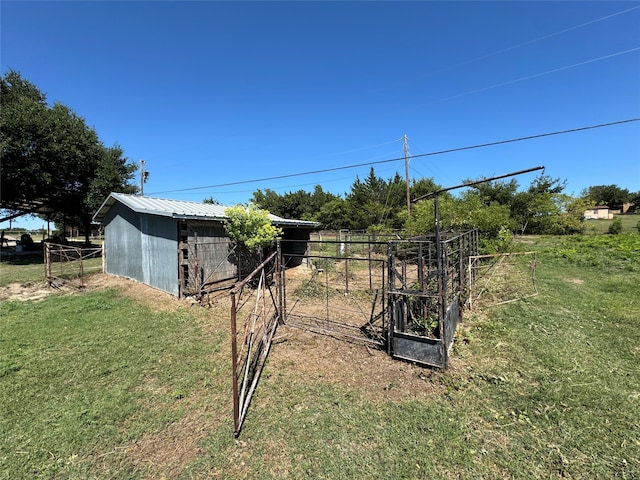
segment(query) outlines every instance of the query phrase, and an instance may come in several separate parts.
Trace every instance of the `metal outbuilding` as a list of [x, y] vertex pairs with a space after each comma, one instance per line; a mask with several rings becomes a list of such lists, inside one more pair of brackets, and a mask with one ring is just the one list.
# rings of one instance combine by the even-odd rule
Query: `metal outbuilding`
[[[169, 199], [162, 199], [117, 193], [111, 193], [93, 217], [94, 221], [103, 224], [105, 239], [105, 273], [131, 278], [179, 297], [197, 293], [235, 279], [243, 272], [242, 263], [246, 257], [227, 236], [224, 229], [226, 206]], [[272, 224], [283, 229], [283, 239], [296, 240], [286, 244], [297, 253], [304, 253], [311, 231], [319, 225], [314, 222], [286, 219], [270, 214]]]

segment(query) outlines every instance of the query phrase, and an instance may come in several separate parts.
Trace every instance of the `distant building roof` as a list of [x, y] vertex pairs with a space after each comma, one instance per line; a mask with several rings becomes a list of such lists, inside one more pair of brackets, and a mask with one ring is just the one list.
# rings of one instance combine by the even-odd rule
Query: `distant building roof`
[[[224, 221], [228, 216], [224, 213], [228, 206], [179, 200], [163, 199], [118, 193], [111, 193], [98, 210], [93, 217], [93, 221], [102, 223], [108, 211], [116, 202], [120, 202], [135, 212], [187, 220], [207, 220]], [[315, 222], [287, 219], [271, 214], [269, 216], [273, 224], [280, 226], [314, 228], [320, 225]]]

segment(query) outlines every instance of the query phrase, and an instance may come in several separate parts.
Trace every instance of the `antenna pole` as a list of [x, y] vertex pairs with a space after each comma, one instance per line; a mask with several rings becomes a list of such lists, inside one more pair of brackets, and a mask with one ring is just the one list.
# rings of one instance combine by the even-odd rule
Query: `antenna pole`
[[411, 208], [410, 187], [409, 173], [408, 154], [408, 138], [405, 133], [404, 137], [404, 145], [403, 145], [405, 164], [405, 169], [406, 191], [406, 197], [408, 214], [412, 213], [411, 212]]
[[141, 159], [140, 162], [140, 195], [144, 197], [144, 192], [145, 174], [145, 170], [144, 165], [145, 167], [145, 161]]

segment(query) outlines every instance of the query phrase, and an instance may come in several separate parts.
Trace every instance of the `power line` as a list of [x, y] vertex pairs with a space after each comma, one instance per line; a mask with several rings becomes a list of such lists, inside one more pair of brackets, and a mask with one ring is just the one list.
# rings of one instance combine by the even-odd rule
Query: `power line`
[[471, 60], [459, 63], [451, 67], [446, 70], [461, 66], [491, 57], [543, 40], [550, 38], [605, 20], [640, 8], [640, 6], [636, 6], [617, 12], [577, 25], [533, 39], [508, 47], [498, 50]]
[[[589, 130], [640, 121], [640, 118], [633, 118], [606, 123], [564, 130], [551, 132], [480, 144], [414, 155], [410, 156], [411, 159], [445, 154], [493, 146], [559, 135]], [[316, 170], [248, 180], [212, 185], [154, 192], [148, 195], [183, 192], [245, 184], [261, 182], [296, 177], [330, 172], [399, 161], [404, 161], [404, 156], [395, 158], [376, 161], [370, 161], [362, 163]]]
[[[415, 81], [433, 76], [442, 73], [456, 69], [460, 67], [475, 63], [531, 44], [544, 40], [584, 27], [627, 13], [640, 8], [640, 6], [636, 6], [588, 21], [584, 23], [570, 27], [554, 32], [507, 47], [483, 55], [432, 71], [414, 78], [410, 81]], [[510, 81], [513, 83], [524, 79]], [[458, 95], [462, 96], [476, 91]], [[585, 63], [590, 63], [599, 59], [596, 59]], [[495, 88], [493, 87], [487, 87], [486, 89]], [[566, 69], [571, 67], [562, 67]], [[545, 73], [537, 75], [543, 75]]]
[[425, 105], [429, 105], [443, 101], [450, 100], [496, 88], [539, 77], [562, 71], [584, 65], [635, 52], [640, 50], [640, 47], [635, 47], [630, 49], [613, 53], [611, 54], [588, 60], [560, 67], [550, 70], [503, 82], [489, 86], [442, 98], [430, 101]]

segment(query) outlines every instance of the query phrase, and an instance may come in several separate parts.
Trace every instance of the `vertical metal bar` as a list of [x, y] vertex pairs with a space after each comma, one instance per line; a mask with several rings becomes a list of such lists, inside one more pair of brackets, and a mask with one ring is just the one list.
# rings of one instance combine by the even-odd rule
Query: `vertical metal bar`
[[418, 244], [418, 278], [421, 292], [424, 292], [424, 273], [423, 269], [424, 265], [423, 252], [423, 243], [420, 241]]
[[232, 342], [231, 346], [232, 356], [232, 378], [233, 400], [234, 433], [234, 437], [239, 434], [240, 424], [240, 418], [239, 405], [238, 390], [237, 367], [237, 328], [236, 323], [237, 319], [236, 314], [236, 301], [235, 292], [231, 292], [231, 338]]
[[367, 245], [368, 262], [369, 278], [369, 290], [373, 292], [372, 277], [371, 256], [371, 238], [369, 235], [369, 241]]
[[394, 278], [392, 273], [393, 263], [392, 242], [387, 243], [387, 280], [388, 286], [387, 290], [388, 300], [387, 304], [389, 311], [387, 342], [387, 351], [388, 355], [392, 355], [393, 351], [392, 350], [393, 337], [395, 320], [395, 311], [394, 313], [395, 305], [392, 296]]
[[458, 291], [459, 291], [461, 302], [463, 301], [464, 293], [464, 267], [462, 259], [464, 254], [463, 244], [464, 244], [463, 240], [464, 236], [460, 236], [459, 239], [458, 267], [459, 283]]
[[326, 307], [326, 320], [328, 323], [329, 319], [329, 296], [328, 275], [328, 270], [329, 269], [325, 268], [325, 287]]
[[286, 321], [285, 303], [284, 294], [284, 280], [285, 270], [283, 267], [282, 251], [280, 239], [277, 243], [276, 269], [277, 286], [275, 287], [278, 289], [279, 313], [280, 323], [284, 324]]
[[386, 262], [383, 260], [381, 264], [381, 301], [382, 313], [381, 317], [382, 325], [382, 334], [384, 337], [388, 324], [388, 319], [386, 307], [387, 307], [387, 295], [385, 281], [385, 272]]
[[445, 314], [444, 303], [445, 288], [444, 281], [444, 271], [442, 259], [442, 248], [440, 235], [439, 216], [439, 196], [437, 192], [434, 196], [435, 235], [438, 279], [438, 323], [439, 327], [441, 344], [440, 344], [443, 361], [443, 367], [446, 368], [447, 364], [447, 349], [445, 344], [444, 323], [444, 312]]
[[345, 243], [345, 293], [349, 293], [349, 243]]
[[81, 289], [84, 289], [84, 275], [83, 262], [82, 249], [78, 247], [77, 252], [79, 253], [80, 269], [79, 267], [80, 273], [80, 281]]
[[49, 286], [51, 286], [50, 265], [50, 260], [49, 249], [50, 247], [48, 242], [43, 242], [44, 244], [44, 263], [45, 277], [47, 280], [49, 284]]

